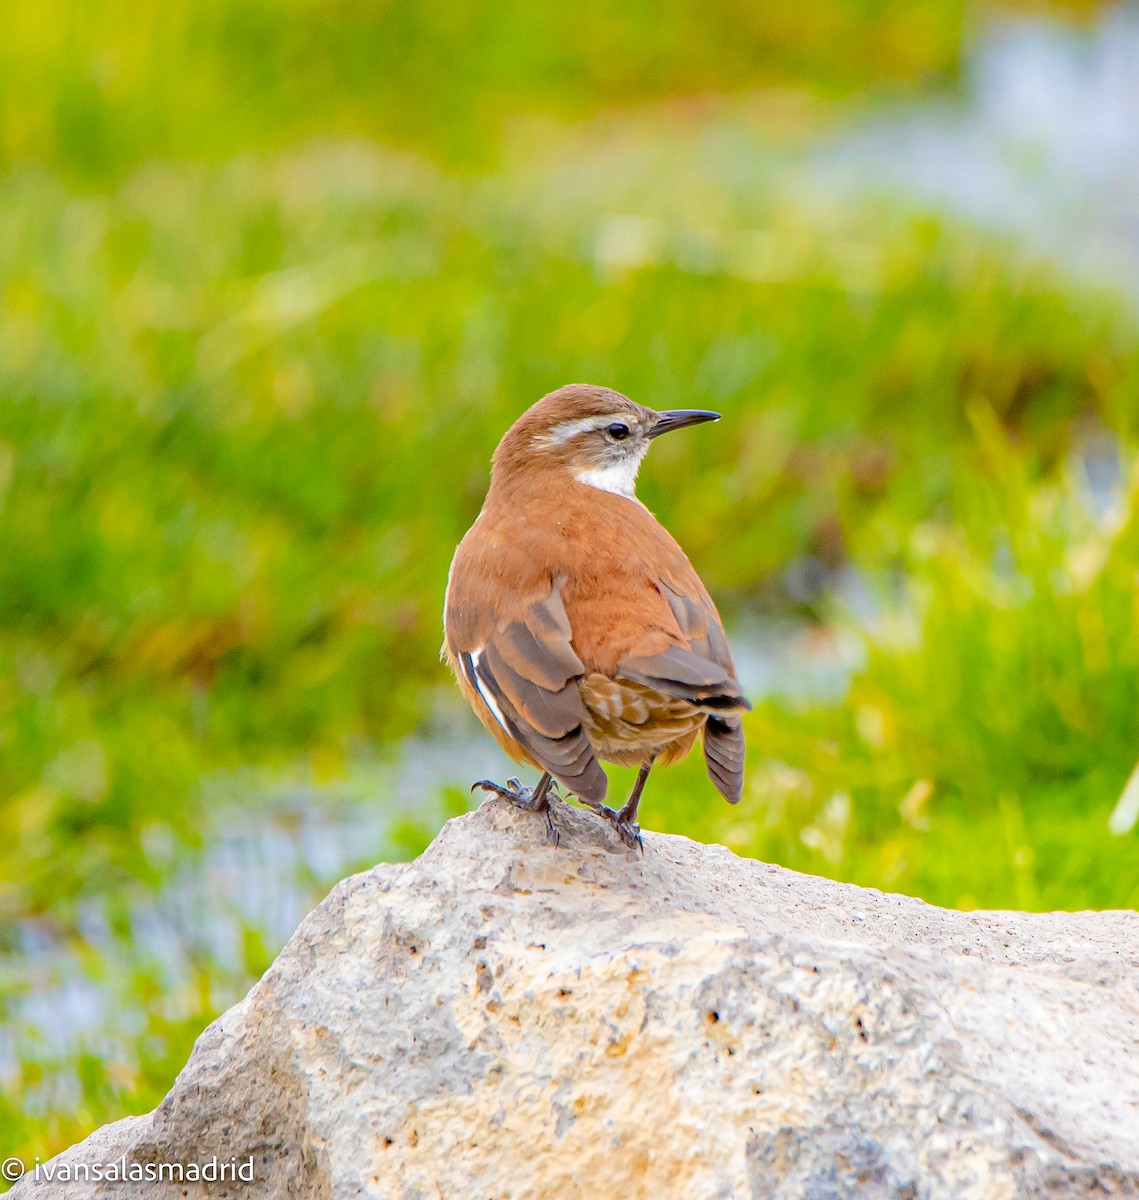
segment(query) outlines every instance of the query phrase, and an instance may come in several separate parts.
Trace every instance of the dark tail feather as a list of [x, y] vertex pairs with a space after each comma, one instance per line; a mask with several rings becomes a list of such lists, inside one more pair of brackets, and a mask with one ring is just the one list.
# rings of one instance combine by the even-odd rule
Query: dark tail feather
[[710, 779], [729, 803], [737, 804], [742, 795], [745, 746], [741, 723], [739, 717], [727, 717], [709, 716], [705, 724], [704, 737], [704, 748], [707, 770]]

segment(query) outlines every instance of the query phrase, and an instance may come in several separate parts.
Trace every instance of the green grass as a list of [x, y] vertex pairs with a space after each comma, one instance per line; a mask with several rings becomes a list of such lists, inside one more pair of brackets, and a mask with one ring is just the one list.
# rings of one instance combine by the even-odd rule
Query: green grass
[[1139, 554], [1139, 470], [1128, 456], [1119, 504], [1106, 516], [1096, 515], [1080, 465], [1069, 465], [1048, 483], [1037, 483], [990, 409], [979, 404], [972, 411], [987, 475], [971, 475], [955, 507], [958, 523], [922, 523], [914, 529], [905, 558], [906, 596], [889, 601], [865, 641], [866, 658], [841, 705], [796, 711], [767, 702], [747, 723], [752, 762], [748, 789], [738, 814], [698, 812], [690, 795], [668, 814], [673, 827], [695, 834], [712, 820], [720, 838], [741, 852], [868, 885], [909, 892], [947, 906], [1032, 909], [1139, 907], [1139, 836], [1109, 834], [1109, 818], [1139, 760], [1139, 648], [1136, 571]]
[[[1135, 446], [1139, 368], [1135, 316], [1118, 298], [1084, 289], [979, 234], [933, 219], [837, 201], [804, 184], [790, 139], [890, 89], [922, 90], [957, 72], [963, 8], [809, 1], [789, 25], [774, 7], [746, 18], [718, 5], [625, 11], [524, 6], [463, 11], [445, 28], [424, 8], [208, 3], [147, 10], [117, 5], [8, 6], [0, 62], [0, 837], [0, 1007], [8, 1016], [38, 978], [17, 952], [29, 928], [65, 947], [137, 1030], [66, 1059], [15, 1030], [20, 1072], [0, 1101], [10, 1152], [49, 1154], [101, 1122], [155, 1104], [204, 1023], [254, 979], [275, 949], [250, 925], [233, 963], [198, 956], [175, 984], [132, 943], [132, 907], [194, 853], [216, 813], [203, 782], [240, 766], [337, 782], [426, 723], [448, 681], [437, 659], [442, 591], [451, 551], [481, 505], [491, 450], [506, 425], [541, 393], [570, 380], [602, 381], [656, 407], [716, 407], [722, 423], [653, 449], [640, 494], [684, 543], [732, 623], [772, 614], [806, 620], [820, 641], [842, 626], [862, 651], [842, 699], [765, 699], [748, 719], [749, 787], [738, 810], [721, 805], [695, 759], [652, 780], [645, 822], [795, 867], [958, 905], [1034, 908], [1139, 905], [1139, 835], [1110, 835], [1106, 821], [1139, 757]], [[864, 628], [831, 595], [790, 589], [787, 570], [807, 561], [825, 578], [852, 567], [878, 592], [879, 612]], [[1079, 449], [1095, 439], [1118, 448], [1124, 482], [1113, 514], [1091, 512]], [[434, 821], [404, 819], [385, 834], [393, 854], [413, 854], [434, 833]], [[111, 933], [92, 935], [90, 912], [104, 914]], [[314, 901], [332, 880], [307, 880]]]

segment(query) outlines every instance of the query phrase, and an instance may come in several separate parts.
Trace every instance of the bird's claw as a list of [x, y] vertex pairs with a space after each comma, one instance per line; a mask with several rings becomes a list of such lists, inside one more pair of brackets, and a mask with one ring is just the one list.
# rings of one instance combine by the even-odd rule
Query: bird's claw
[[623, 843], [630, 849], [637, 849], [643, 857], [644, 847], [639, 824], [619, 820], [615, 826], [617, 832]]
[[644, 852], [643, 841], [639, 824], [628, 819], [623, 812], [618, 812], [606, 806], [602, 805], [595, 810], [610, 823], [621, 840], [626, 847]]
[[525, 811], [534, 812], [542, 812], [546, 815], [547, 831], [547, 843], [556, 847], [560, 841], [560, 831], [554, 821], [548, 801], [550, 790], [560, 796], [555, 783], [551, 781], [544, 794], [538, 795], [534, 789], [523, 786], [518, 777], [509, 777], [504, 786], [489, 780], [477, 780], [471, 787], [471, 791], [482, 790], [512, 803]]
[[513, 794], [510, 789], [487, 779], [475, 781], [471, 786], [470, 790], [472, 793], [477, 790], [481, 790], [503, 798], [513, 798]]
[[511, 802], [528, 811], [541, 811], [545, 806], [545, 797], [537, 797], [532, 789], [523, 786], [519, 778], [511, 777], [506, 782], [506, 787], [489, 780], [479, 780], [472, 784], [471, 791], [479, 789]]

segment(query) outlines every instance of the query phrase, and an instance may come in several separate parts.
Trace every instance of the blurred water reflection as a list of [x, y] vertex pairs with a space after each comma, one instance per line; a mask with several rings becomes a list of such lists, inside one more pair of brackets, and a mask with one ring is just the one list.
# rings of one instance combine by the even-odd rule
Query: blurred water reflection
[[940, 207], [988, 227], [1023, 237], [1031, 248], [1100, 283], [1106, 276], [1134, 292], [1139, 288], [1139, 6], [1126, 5], [1109, 12], [1086, 32], [1042, 19], [1010, 18], [990, 24], [970, 55], [964, 97], [871, 119], [842, 133], [819, 153], [816, 166], [839, 188], [860, 193], [868, 189]]

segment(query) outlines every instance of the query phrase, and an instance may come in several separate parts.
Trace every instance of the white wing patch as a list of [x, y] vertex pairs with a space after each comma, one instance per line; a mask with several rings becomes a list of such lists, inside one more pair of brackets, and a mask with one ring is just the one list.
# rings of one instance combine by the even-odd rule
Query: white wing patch
[[493, 695], [480, 678], [478, 673], [481, 657], [486, 647], [481, 647], [471, 653], [472, 669], [471, 678], [480, 695], [502, 729], [510, 736], [514, 736], [509, 728], [506, 720]]

